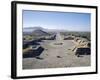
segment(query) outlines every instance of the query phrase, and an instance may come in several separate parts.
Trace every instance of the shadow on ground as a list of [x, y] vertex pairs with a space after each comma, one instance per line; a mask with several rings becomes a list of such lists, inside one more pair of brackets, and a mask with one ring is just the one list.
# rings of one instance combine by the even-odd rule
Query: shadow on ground
[[23, 58], [30, 58], [40, 56], [44, 50], [44, 48], [42, 47], [40, 47], [36, 50], [31, 50], [23, 54]]

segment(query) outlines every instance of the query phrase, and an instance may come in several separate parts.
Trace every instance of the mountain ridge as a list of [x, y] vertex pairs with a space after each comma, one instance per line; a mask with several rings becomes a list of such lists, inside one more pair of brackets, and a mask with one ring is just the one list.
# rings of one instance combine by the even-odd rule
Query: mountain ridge
[[69, 30], [67, 30], [59, 29], [61, 30], [57, 29], [48, 29], [38, 26], [34, 26], [36, 27], [29, 27], [23, 28], [23, 32], [32, 32], [36, 30], [40, 30], [48, 32], [59, 32], [64, 31], [62, 32], [67, 31]]

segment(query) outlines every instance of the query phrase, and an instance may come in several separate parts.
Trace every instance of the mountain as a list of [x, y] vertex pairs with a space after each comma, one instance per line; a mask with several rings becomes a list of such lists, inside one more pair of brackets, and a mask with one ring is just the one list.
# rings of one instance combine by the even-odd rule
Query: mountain
[[39, 26], [34, 26], [36, 27], [31, 27], [23, 28], [23, 32], [31, 33], [32, 32], [36, 30], [41, 30], [47, 32], [65, 32], [69, 30], [57, 29], [49, 29], [43, 28]]
[[38, 30], [34, 30], [32, 33], [33, 35], [40, 36], [44, 36], [51, 35], [49, 33], [39, 29]]
[[26, 27], [28, 28], [23, 28], [23, 34], [26, 35], [32, 34], [38, 36], [43, 36], [50, 35], [48, 31], [46, 31], [48, 30], [41, 27]]
[[32, 32], [36, 30], [43, 30], [43, 28], [41, 27], [35, 26], [37, 27], [29, 27], [23, 28], [23, 32]]

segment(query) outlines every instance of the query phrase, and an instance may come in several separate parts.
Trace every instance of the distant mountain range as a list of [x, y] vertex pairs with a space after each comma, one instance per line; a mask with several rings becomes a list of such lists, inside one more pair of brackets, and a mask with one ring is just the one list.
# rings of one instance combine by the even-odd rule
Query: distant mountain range
[[36, 30], [43, 30], [43, 28], [41, 27], [25, 27], [27, 28], [23, 28], [23, 32], [32, 32]]
[[34, 31], [37, 30], [41, 30], [47, 32], [64, 32], [68, 30], [64, 30], [52, 29], [48, 29], [40, 27], [36, 26], [38, 27], [31, 27], [23, 28], [23, 32], [29, 32], [29, 33]]
[[35, 30], [31, 33], [34, 35], [35, 34], [37, 36], [46, 36], [51, 35], [49, 33], [39, 29], [37, 30]]
[[27, 28], [23, 28], [23, 33], [24, 35], [31, 34], [37, 36], [43, 36], [50, 35], [50, 33], [45, 29], [41, 27], [29, 27]]

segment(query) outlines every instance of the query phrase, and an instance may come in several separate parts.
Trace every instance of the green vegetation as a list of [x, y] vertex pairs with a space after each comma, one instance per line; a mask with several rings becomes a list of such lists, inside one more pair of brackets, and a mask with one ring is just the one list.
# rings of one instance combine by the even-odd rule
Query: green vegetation
[[61, 32], [61, 35], [67, 36], [70, 35], [77, 37], [82, 37], [88, 39], [90, 42], [91, 38], [90, 32]]

